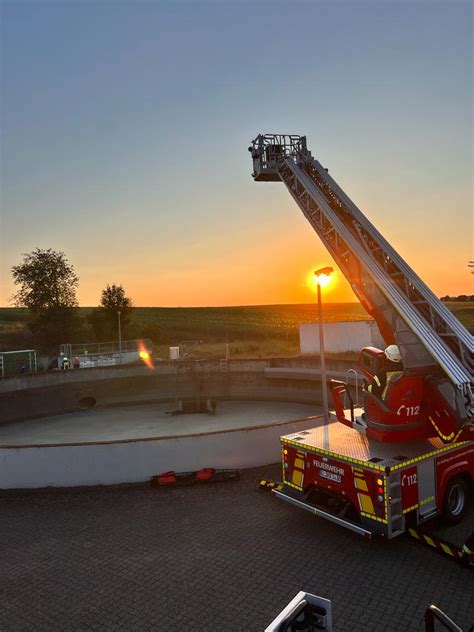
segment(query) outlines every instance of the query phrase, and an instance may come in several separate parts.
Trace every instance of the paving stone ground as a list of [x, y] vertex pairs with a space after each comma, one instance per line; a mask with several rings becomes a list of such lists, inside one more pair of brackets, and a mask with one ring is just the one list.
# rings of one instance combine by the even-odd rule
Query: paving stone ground
[[[423, 611], [430, 602], [440, 606], [467, 631], [474, 622], [474, 572], [464, 569], [402, 536], [390, 542], [375, 540], [369, 541], [290, 506], [255, 488], [261, 477], [278, 477], [277, 466], [245, 471], [238, 482], [169, 489], [142, 487], [3, 493], [0, 497], [0, 631], [120, 630], [222, 632], [261, 631], [301, 588], [333, 600], [335, 631], [400, 631], [423, 630]], [[474, 526], [474, 509], [462, 529], [443, 532], [454, 540]]]

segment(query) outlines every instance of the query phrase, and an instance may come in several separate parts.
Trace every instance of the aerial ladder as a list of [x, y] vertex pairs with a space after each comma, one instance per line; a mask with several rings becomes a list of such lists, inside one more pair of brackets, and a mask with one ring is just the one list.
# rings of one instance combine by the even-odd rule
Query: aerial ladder
[[[360, 418], [347, 418], [341, 404], [341, 386], [335, 385], [332, 392], [338, 419], [343, 423], [364, 429], [367, 434], [383, 441], [437, 436], [445, 443], [474, 439], [473, 358], [474, 345], [473, 337], [469, 332], [416, 274], [333, 179], [326, 168], [312, 156], [308, 149], [305, 136], [280, 134], [259, 134], [249, 148], [253, 163], [253, 179], [262, 182], [282, 181], [337, 264], [364, 308], [375, 320], [386, 344], [398, 344], [403, 362], [403, 378], [395, 384], [390, 397], [383, 401], [366, 393], [365, 409]], [[370, 378], [384, 360], [382, 351], [368, 348], [361, 353], [358, 366]]]

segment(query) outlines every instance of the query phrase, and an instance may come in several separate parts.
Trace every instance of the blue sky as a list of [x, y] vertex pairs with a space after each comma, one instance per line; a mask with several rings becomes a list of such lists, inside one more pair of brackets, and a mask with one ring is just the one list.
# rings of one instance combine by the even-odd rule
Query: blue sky
[[[80, 277], [79, 300], [84, 305], [97, 304], [105, 283], [122, 283], [137, 305], [204, 305], [297, 302], [312, 300], [304, 280], [310, 267], [332, 261], [282, 185], [253, 183], [247, 145], [258, 132], [306, 133], [311, 151], [437, 294], [473, 291], [467, 263], [472, 257], [472, 3], [455, 1], [390, 2], [380, 1], [141, 2], [87, 1], [40, 2], [2, 2], [2, 113], [0, 305], [6, 305], [13, 291], [9, 269], [34, 247], [64, 250]], [[335, 300], [355, 300], [342, 278], [328, 295]]]

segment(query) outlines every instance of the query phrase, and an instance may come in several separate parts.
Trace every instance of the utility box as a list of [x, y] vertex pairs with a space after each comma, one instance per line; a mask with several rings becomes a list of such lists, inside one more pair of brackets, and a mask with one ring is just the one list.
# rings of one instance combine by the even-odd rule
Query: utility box
[[37, 356], [35, 350], [18, 350], [20, 351], [0, 352], [0, 377], [8, 377], [16, 375], [35, 373], [37, 372]]
[[179, 358], [179, 347], [169, 347], [169, 354], [170, 360], [178, 360]]
[[[324, 323], [324, 343], [325, 351], [329, 353], [338, 353], [353, 352], [358, 353], [360, 349], [366, 346], [373, 346], [384, 349], [385, 345], [375, 321], [346, 321], [342, 322]], [[320, 352], [319, 339], [319, 324], [300, 324], [299, 330], [300, 336], [300, 352], [303, 354], [317, 354]]]

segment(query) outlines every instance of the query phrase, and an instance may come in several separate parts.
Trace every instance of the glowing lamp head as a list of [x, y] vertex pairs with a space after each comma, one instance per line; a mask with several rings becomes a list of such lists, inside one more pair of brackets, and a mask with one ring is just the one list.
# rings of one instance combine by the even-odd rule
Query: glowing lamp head
[[331, 275], [334, 271], [332, 267], [328, 266], [314, 271], [314, 282], [322, 287], [326, 287], [330, 283]]

